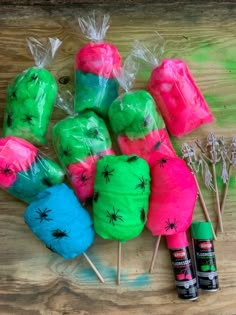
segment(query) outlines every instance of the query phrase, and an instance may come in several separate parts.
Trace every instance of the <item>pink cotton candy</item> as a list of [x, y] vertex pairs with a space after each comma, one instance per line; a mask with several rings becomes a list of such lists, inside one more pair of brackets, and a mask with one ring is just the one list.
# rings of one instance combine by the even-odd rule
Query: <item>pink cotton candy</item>
[[190, 226], [195, 205], [197, 198], [197, 187], [195, 179], [183, 160], [179, 158], [173, 158], [168, 157], [158, 160], [151, 169], [151, 176], [152, 180], [151, 185], [151, 192], [147, 224], [147, 228], [151, 231], [153, 235], [170, 235], [186, 231], [189, 226]]
[[119, 135], [118, 139], [118, 143], [122, 153], [128, 155], [136, 154], [148, 162], [151, 167], [155, 161], [159, 159], [164, 156], [175, 157], [177, 156], [173, 148], [168, 135], [166, 129], [157, 129], [159, 130], [154, 130], [147, 135], [143, 138], [134, 139], [130, 139], [126, 136]]
[[121, 57], [116, 47], [115, 46], [105, 42], [101, 43], [96, 43], [90, 42], [83, 46], [78, 52], [76, 56], [75, 63], [75, 69], [80, 70], [85, 73], [92, 73], [96, 75], [102, 76], [106, 78], [114, 78], [114, 71], [119, 72], [121, 67]]
[[23, 139], [15, 137], [9, 136], [4, 138], [0, 138], [0, 168], [1, 170], [8, 165], [12, 171], [17, 172], [24, 171], [28, 170], [30, 166], [35, 160], [38, 151], [36, 147], [27, 141]]
[[148, 90], [154, 99], [168, 129], [172, 135], [179, 137], [190, 132], [205, 123], [213, 122], [213, 116], [207, 104], [189, 71], [186, 64], [182, 60], [174, 59], [164, 59], [160, 66], [156, 67], [152, 72], [148, 85]]
[[109, 149], [104, 151], [103, 151], [101, 155], [99, 156], [95, 155], [93, 156], [89, 156], [83, 161], [75, 163], [70, 164], [68, 167], [68, 171], [71, 177], [72, 184], [75, 190], [75, 192], [78, 198], [81, 202], [85, 201], [88, 198], [93, 196], [94, 190], [94, 181], [96, 170], [96, 163], [102, 156], [107, 155], [113, 155], [115, 154], [113, 150]]

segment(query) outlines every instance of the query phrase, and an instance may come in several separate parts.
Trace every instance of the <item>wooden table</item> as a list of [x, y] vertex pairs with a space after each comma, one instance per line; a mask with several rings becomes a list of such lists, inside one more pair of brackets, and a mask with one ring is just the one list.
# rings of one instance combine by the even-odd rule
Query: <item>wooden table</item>
[[[67, 261], [50, 252], [33, 236], [24, 223], [23, 216], [26, 205], [1, 190], [0, 195], [0, 314], [34, 315], [41, 314], [87, 315], [108, 314], [147, 314], [152, 315], [163, 314], [236, 315], [236, 193], [236, 173], [233, 171], [224, 217], [225, 232], [219, 236], [215, 244], [220, 283], [220, 290], [216, 293], [201, 294], [196, 302], [185, 302], [177, 298], [169, 255], [163, 238], [153, 274], [147, 274], [155, 239], [146, 229], [141, 236], [123, 245], [121, 286], [116, 285], [116, 259], [117, 243], [110, 241], [104, 241], [98, 237], [88, 253], [106, 280], [105, 285], [99, 282], [83, 257]], [[172, 139], [177, 152], [184, 141], [191, 143], [198, 138], [204, 140], [210, 131], [214, 131], [217, 136], [225, 136], [228, 143], [234, 134], [236, 125], [236, 1], [230, 1], [157, 1], [108, 1], [93, 3], [78, 1], [5, 1], [0, 7], [0, 61], [1, 65], [0, 78], [0, 120], [2, 124], [7, 85], [19, 72], [34, 64], [26, 45], [26, 38], [31, 35], [40, 39], [57, 36], [64, 41], [53, 64], [50, 69], [58, 80], [66, 76], [70, 81], [65, 85], [59, 83], [60, 88], [71, 88], [73, 84], [73, 66], [75, 53], [86, 41], [75, 26], [77, 17], [93, 8], [102, 8], [110, 12], [113, 19], [106, 39], [117, 45], [123, 57], [127, 56], [135, 39], [147, 41], [154, 31], [158, 31], [166, 40], [165, 56], [180, 57], [186, 60], [215, 117], [215, 123], [203, 127], [180, 139]], [[214, 193], [204, 188], [201, 184], [210, 214], [216, 223]], [[136, 81], [135, 88], [145, 88], [149, 74], [148, 70], [143, 70]], [[55, 109], [51, 125], [66, 116], [60, 109]], [[48, 147], [41, 149], [52, 158], [56, 158], [49, 139]], [[204, 219], [199, 203], [195, 210], [194, 219]]]

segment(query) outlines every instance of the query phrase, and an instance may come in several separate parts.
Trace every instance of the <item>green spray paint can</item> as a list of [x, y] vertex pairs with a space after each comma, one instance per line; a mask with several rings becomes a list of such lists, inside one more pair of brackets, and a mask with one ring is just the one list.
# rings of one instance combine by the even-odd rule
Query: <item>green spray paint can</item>
[[213, 239], [212, 226], [210, 222], [204, 222], [196, 221], [191, 223], [191, 231], [193, 240], [193, 244], [195, 263], [198, 283], [198, 287], [203, 290], [208, 291], [217, 291], [219, 288], [218, 276], [216, 264], [215, 252], [214, 248]]

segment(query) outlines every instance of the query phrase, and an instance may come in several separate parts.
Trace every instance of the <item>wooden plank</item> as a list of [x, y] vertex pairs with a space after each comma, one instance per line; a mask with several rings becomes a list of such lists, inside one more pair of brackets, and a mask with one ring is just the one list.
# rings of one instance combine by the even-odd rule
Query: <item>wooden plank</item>
[[[50, 252], [29, 232], [22, 218], [26, 205], [18, 201], [5, 192], [0, 191], [0, 314], [68, 314], [72, 315], [77, 314], [138, 314], [163, 315], [168, 314], [231, 315], [236, 314], [235, 295], [236, 291], [236, 231], [235, 193], [236, 181], [234, 169], [224, 216], [225, 233], [221, 235], [215, 243], [221, 290], [213, 294], [202, 294], [195, 303], [187, 303], [177, 299], [168, 252], [163, 238], [153, 275], [147, 273], [155, 240], [146, 229], [139, 238], [122, 245], [122, 263], [121, 286], [116, 287], [116, 242], [104, 241], [98, 237], [88, 253], [105, 278], [106, 284], [100, 284], [82, 256], [68, 262]], [[112, 14], [112, 21], [107, 40], [117, 45], [123, 57], [127, 56], [135, 39], [140, 39], [148, 42], [152, 33], [157, 30], [166, 40], [166, 56], [174, 56], [186, 59], [197, 82], [207, 99], [215, 118], [214, 124], [204, 126], [180, 139], [172, 139], [177, 149], [183, 141], [191, 142], [198, 137], [202, 139], [206, 137], [207, 133], [214, 130], [217, 135], [224, 135], [228, 142], [235, 133], [236, 92], [235, 88], [236, 78], [235, 58], [236, 54], [236, 3], [232, 1], [200, 1], [196, 3], [185, 1], [155, 2], [121, 5], [114, 2], [102, 4], [71, 2], [71, 6], [55, 6], [55, 1], [46, 2], [30, 1], [23, 3], [30, 4], [38, 4], [37, 8], [29, 6], [15, 6], [23, 1], [5, 1], [6, 5], [0, 5], [0, 58], [1, 62], [0, 81], [0, 121], [2, 122], [7, 85], [18, 73], [34, 64], [26, 46], [26, 38], [33, 35], [42, 39], [56, 36], [64, 41], [53, 64], [50, 69], [57, 79], [68, 75], [70, 82], [64, 86], [60, 84], [60, 88], [73, 88], [73, 66], [75, 53], [86, 41], [75, 27], [77, 16], [97, 7], [107, 10]], [[212, 218], [216, 221], [213, 193], [202, 187]], [[150, 71], [144, 68], [138, 78], [134, 88], [145, 88]], [[51, 126], [66, 115], [56, 108], [52, 118]], [[50, 156], [56, 159], [49, 136], [48, 148], [42, 150]], [[198, 204], [194, 215], [194, 219], [204, 219]]]

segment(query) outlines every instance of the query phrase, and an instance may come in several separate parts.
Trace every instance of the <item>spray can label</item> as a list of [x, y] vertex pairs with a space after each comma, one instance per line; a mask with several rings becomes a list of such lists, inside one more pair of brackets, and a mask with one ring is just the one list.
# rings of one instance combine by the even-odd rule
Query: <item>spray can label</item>
[[216, 263], [215, 255], [214, 246], [213, 242], [210, 240], [194, 240], [194, 245], [196, 265], [198, 281], [198, 285], [201, 289], [210, 291], [214, 291], [218, 289], [219, 287], [217, 270]]
[[194, 271], [192, 265], [192, 263], [188, 247], [184, 247], [186, 248], [174, 249], [170, 249], [170, 253], [175, 279], [178, 295], [180, 298], [185, 299], [194, 300], [198, 298], [197, 285], [197, 283]]

